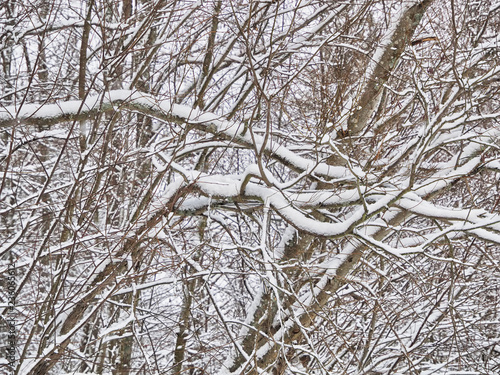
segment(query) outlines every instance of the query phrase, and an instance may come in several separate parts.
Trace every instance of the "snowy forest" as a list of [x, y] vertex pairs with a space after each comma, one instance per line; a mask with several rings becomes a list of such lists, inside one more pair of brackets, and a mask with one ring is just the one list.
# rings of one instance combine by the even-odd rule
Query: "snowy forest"
[[0, 17], [0, 373], [22, 375], [66, 374], [141, 375], [492, 375], [500, 373], [500, 4], [499, 0], [1, 0]]

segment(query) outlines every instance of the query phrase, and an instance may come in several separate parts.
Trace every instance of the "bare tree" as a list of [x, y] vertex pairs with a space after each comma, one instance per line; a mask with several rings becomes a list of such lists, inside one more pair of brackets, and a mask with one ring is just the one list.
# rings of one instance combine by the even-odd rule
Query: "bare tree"
[[461, 373], [492, 374], [500, 371], [500, 236], [499, 51], [500, 3], [494, 1], [392, 0], [335, 1], [137, 0], [43, 0], [34, 2], [4, 1], [0, 6], [0, 54], [2, 66], [0, 108], [0, 271], [5, 279], [15, 267], [15, 291], [1, 290], [3, 324], [15, 297], [16, 360], [0, 364], [14, 374], [454, 374]]

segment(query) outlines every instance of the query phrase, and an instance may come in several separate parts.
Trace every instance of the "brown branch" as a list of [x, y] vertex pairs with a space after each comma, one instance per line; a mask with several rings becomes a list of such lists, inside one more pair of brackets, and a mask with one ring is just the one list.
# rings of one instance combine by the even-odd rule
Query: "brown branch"
[[434, 0], [423, 0], [406, 10], [400, 18], [394, 28], [389, 30], [388, 33], [384, 39], [388, 39], [376, 50], [373, 63], [374, 65], [373, 69], [368, 69], [365, 86], [358, 101], [353, 104], [353, 110], [348, 120], [347, 126], [349, 135], [356, 135], [363, 131], [376, 108], [384, 86], [391, 76], [397, 65], [397, 63], [404, 51], [407, 45], [411, 44], [411, 39], [425, 12]]

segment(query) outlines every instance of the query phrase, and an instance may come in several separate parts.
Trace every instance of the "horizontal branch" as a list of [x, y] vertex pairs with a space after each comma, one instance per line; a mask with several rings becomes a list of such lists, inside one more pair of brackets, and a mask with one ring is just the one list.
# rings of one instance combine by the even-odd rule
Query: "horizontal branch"
[[[251, 135], [244, 131], [244, 124], [237, 122], [229, 122], [219, 115], [200, 111], [184, 105], [172, 104], [167, 100], [159, 100], [153, 96], [148, 94], [126, 90], [116, 90], [101, 95], [88, 97], [85, 101], [73, 101], [59, 102], [55, 104], [27, 104], [20, 107], [14, 106], [5, 107], [0, 109], [0, 129], [12, 126], [25, 125], [53, 125], [67, 121], [79, 121], [88, 119], [101, 113], [126, 109], [148, 115], [163, 121], [172, 122], [191, 126], [199, 130], [219, 136], [228, 141], [236, 143], [242, 146], [259, 149], [263, 147], [266, 154], [274, 158], [293, 170], [312, 174], [322, 177], [356, 181], [356, 178], [348, 168], [334, 166], [301, 157], [284, 146], [265, 144], [263, 137]], [[357, 178], [364, 177], [365, 173], [360, 168], [354, 168]]]

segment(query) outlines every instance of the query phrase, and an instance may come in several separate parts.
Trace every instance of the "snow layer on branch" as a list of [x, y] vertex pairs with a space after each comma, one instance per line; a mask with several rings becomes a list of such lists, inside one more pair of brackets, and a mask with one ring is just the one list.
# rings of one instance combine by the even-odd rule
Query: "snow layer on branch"
[[[267, 152], [284, 163], [296, 169], [310, 173], [331, 178], [337, 178], [356, 179], [348, 168], [330, 165], [301, 157], [287, 148], [278, 144], [266, 145], [263, 137], [243, 132], [245, 126], [238, 122], [229, 122], [219, 115], [200, 111], [191, 107], [177, 104], [171, 105], [169, 100], [160, 100], [148, 94], [127, 90], [117, 90], [108, 92], [104, 95], [90, 96], [83, 101], [75, 101], [59, 102], [55, 104], [30, 104], [19, 106], [8, 106], [0, 109], [0, 128], [17, 124], [51, 124], [64, 121], [82, 119], [87, 117], [94, 113], [123, 108], [147, 114], [164, 121], [175, 121], [196, 126], [200, 130], [223, 136], [227, 140], [248, 147], [254, 147], [259, 150], [264, 147]], [[356, 167], [353, 171], [358, 177], [362, 177], [366, 174], [360, 169]]]

